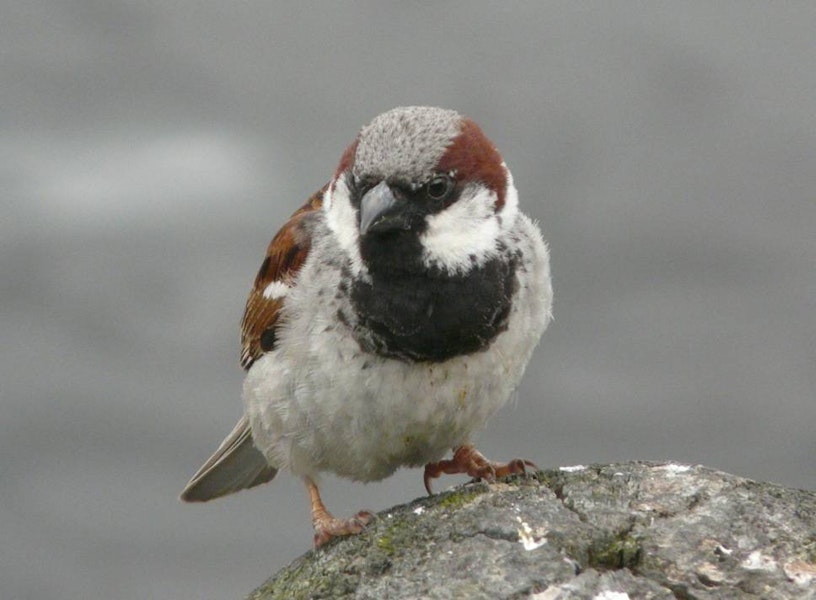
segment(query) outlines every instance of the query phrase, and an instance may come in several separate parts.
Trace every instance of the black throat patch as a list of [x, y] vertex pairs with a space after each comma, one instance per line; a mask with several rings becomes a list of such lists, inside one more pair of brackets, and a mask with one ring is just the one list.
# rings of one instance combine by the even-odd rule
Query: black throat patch
[[403, 360], [437, 362], [486, 349], [490, 342], [507, 327], [513, 295], [517, 285], [516, 273], [517, 259], [505, 254], [463, 274], [449, 274], [436, 269], [404, 268], [391, 263], [387, 268], [370, 269], [371, 279], [368, 283], [358, 279], [351, 287], [350, 298], [355, 315], [354, 334], [362, 349], [379, 355]]

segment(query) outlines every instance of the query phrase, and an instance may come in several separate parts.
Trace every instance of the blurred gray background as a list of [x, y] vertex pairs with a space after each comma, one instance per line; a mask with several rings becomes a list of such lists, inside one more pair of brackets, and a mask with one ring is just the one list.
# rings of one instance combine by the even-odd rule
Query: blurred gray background
[[[207, 505], [182, 505], [176, 498], [183, 484], [229, 431], [241, 412], [238, 326], [247, 292], [270, 238], [293, 210], [329, 178], [344, 148], [371, 117], [396, 105], [429, 104], [455, 108], [479, 121], [511, 165], [525, 210], [539, 220], [552, 249], [557, 318], [546, 333], [514, 402], [493, 419], [479, 441], [484, 453], [496, 458], [529, 457], [542, 466], [635, 459], [674, 459], [803, 488], [816, 488], [816, 7], [813, 2], [402, 3], [143, 2], [138, 1], [0, 1], [0, 326], [0, 595], [3, 599], [168, 598], [239, 598], [312, 545], [306, 493], [293, 477]], [[385, 508], [423, 495], [421, 472], [414, 469], [368, 487], [328, 478], [323, 489], [330, 508], [340, 514]]]

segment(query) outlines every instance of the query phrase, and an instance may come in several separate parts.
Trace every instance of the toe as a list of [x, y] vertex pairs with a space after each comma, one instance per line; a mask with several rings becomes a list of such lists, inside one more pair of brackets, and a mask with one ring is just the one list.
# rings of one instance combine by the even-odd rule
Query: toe
[[359, 511], [352, 519], [359, 524], [364, 527], [368, 525], [375, 517], [374, 514], [368, 511]]
[[491, 464], [487, 464], [477, 468], [474, 475], [476, 478], [488, 481], [494, 481], [497, 475], [497, 471], [495, 467]]
[[360, 534], [374, 517], [373, 514], [367, 511], [361, 511], [354, 516], [345, 520], [333, 518], [320, 523], [315, 526], [314, 544], [317, 549], [335, 537]]

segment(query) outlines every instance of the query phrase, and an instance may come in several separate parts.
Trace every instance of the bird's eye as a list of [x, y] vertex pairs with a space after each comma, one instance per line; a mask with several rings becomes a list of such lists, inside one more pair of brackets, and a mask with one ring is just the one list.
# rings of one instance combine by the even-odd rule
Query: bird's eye
[[453, 191], [455, 186], [454, 180], [448, 175], [437, 175], [427, 183], [427, 194], [430, 199], [437, 201], [447, 199]]

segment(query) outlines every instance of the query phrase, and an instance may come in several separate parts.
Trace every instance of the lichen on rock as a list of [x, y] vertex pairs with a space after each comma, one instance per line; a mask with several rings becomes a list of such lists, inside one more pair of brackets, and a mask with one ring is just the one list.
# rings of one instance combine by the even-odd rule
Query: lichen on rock
[[816, 493], [760, 483], [699, 466], [635, 462], [543, 471], [527, 477], [515, 477], [492, 484], [474, 483], [384, 511], [361, 535], [336, 540], [297, 559], [251, 594], [250, 600], [341, 598], [521, 599], [548, 600], [572, 598], [611, 600], [666, 598], [725, 598], [816, 599]]

